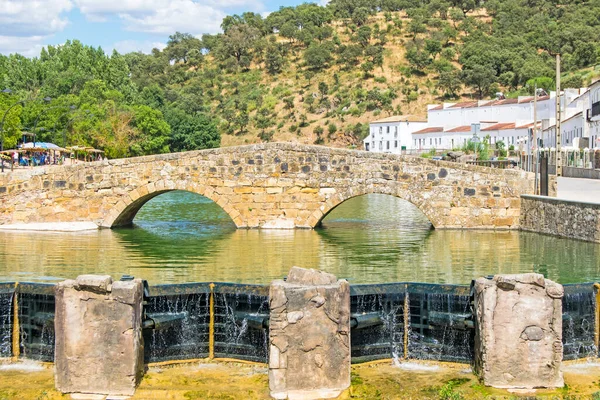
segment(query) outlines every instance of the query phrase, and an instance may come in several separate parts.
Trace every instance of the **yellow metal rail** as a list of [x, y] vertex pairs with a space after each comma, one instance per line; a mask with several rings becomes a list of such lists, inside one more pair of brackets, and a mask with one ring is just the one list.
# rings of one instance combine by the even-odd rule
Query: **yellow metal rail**
[[209, 308], [210, 308], [209, 313], [209, 359], [214, 359], [215, 334], [215, 323], [214, 300], [214, 288], [216, 284], [212, 283], [208, 286], [210, 287]]
[[594, 343], [597, 350], [599, 348], [600, 338], [600, 283], [595, 283], [594, 286], [596, 299], [595, 310], [595, 324], [594, 339]]
[[15, 285], [15, 290], [13, 294], [13, 315], [12, 338], [12, 355], [14, 362], [18, 359], [20, 355], [20, 335], [19, 314], [18, 291], [18, 287], [19, 283], [17, 282]]

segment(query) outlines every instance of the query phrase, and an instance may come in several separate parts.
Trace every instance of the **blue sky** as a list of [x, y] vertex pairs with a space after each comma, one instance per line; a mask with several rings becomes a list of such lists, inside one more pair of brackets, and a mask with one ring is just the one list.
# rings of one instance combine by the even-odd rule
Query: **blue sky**
[[177, 31], [186, 32], [199, 36], [203, 33], [217, 33], [223, 16], [248, 11], [266, 14], [283, 6], [301, 4], [304, 0], [0, 0], [0, 53], [7, 54], [16, 52], [28, 56], [37, 56], [43, 46], [60, 44], [69, 39], [78, 39], [87, 45], [101, 46], [107, 53], [115, 49], [121, 52], [138, 51], [148, 52], [154, 47], [163, 47], [169, 35]]

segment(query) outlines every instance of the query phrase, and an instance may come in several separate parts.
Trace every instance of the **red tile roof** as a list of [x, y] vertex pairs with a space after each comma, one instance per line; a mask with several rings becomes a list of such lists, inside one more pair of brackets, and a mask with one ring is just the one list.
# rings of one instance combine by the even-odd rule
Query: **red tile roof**
[[[534, 123], [533, 122], [519, 126], [516, 126], [515, 129], [523, 129], [530, 128], [534, 126]], [[542, 123], [538, 122], [538, 127], [542, 125], [540, 124]]]
[[492, 131], [499, 130], [514, 129], [515, 127], [515, 123], [500, 123], [481, 129], [481, 131]]
[[514, 98], [510, 99], [506, 99], [493, 101], [486, 105], [491, 106], [502, 105], [515, 104], [519, 103], [518, 99], [517, 98]]
[[439, 104], [441, 105], [438, 105], [429, 109], [429, 111], [432, 111], [443, 110], [444, 108], [443, 104]]
[[444, 131], [449, 133], [460, 132], [469, 132], [471, 131], [471, 127], [470, 125], [466, 125], [464, 126], [460, 126]]
[[477, 101], [469, 101], [467, 102], [460, 102], [453, 105], [448, 108], [470, 108], [479, 106]]
[[443, 127], [430, 127], [417, 131], [413, 132], [413, 134], [422, 134], [439, 132], [443, 132]]

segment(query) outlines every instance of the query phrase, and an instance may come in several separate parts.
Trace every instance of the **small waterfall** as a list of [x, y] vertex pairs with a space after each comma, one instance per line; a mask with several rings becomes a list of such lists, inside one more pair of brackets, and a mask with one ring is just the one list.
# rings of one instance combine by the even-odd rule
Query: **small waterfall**
[[14, 287], [12, 284], [5, 287], [0, 287], [0, 358], [9, 357], [12, 355], [12, 342], [13, 304], [13, 299]]
[[[50, 362], [54, 361], [54, 348], [55, 336], [54, 329], [55, 299], [54, 295], [48, 294], [41, 294], [24, 291], [20, 291], [18, 295], [19, 315], [21, 357], [41, 361]], [[32, 288], [37, 287], [32, 284], [27, 284]], [[46, 288], [47, 286], [40, 285], [40, 288]]]
[[151, 296], [145, 309], [147, 317], [153, 321], [154, 329], [144, 329], [145, 351], [145, 362], [154, 362], [170, 360], [181, 360], [207, 357], [209, 352], [208, 345], [209, 337], [210, 301], [210, 292], [202, 293], [202, 287], [197, 288], [200, 293], [177, 294], [177, 287], [170, 288], [172, 295], [165, 295]]
[[268, 296], [244, 291], [245, 285], [239, 285], [238, 291], [231, 284], [224, 293], [215, 293], [215, 356], [225, 358], [236, 358], [260, 362], [267, 362], [268, 354], [268, 321], [269, 317]]
[[351, 352], [352, 362], [356, 363], [380, 359], [392, 358], [396, 361], [404, 357], [404, 303], [405, 299], [404, 285], [389, 285], [384, 290], [381, 285], [359, 285], [352, 287], [351, 302]]
[[410, 313], [409, 358], [428, 360], [435, 360], [461, 362], [471, 362], [473, 354], [473, 330], [467, 328], [465, 321], [471, 318], [470, 296], [448, 293], [440, 287], [437, 290], [433, 287], [429, 293], [410, 293]]
[[595, 358], [599, 354], [594, 342], [595, 316], [595, 309], [596, 305], [594, 292], [591, 284], [581, 292], [569, 293], [570, 289], [569, 285], [565, 285], [565, 295], [563, 299], [563, 359], [568, 360], [587, 358]]

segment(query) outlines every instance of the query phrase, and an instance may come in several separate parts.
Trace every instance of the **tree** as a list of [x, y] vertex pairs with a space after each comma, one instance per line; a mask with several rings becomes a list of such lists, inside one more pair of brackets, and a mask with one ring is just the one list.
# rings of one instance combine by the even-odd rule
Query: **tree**
[[496, 80], [496, 73], [493, 68], [482, 65], [474, 65], [472, 68], [464, 70], [462, 72], [463, 81], [468, 85], [476, 89], [479, 98], [482, 99], [484, 95], [488, 93], [491, 86]]
[[415, 40], [418, 34], [427, 32], [427, 29], [421, 18], [413, 18], [410, 22], [408, 28], [408, 32], [412, 35], [412, 39]]
[[229, 57], [234, 57], [238, 64], [242, 64], [244, 60], [246, 65], [248, 64], [247, 60], [250, 52], [259, 36], [259, 32], [257, 29], [245, 24], [236, 24], [227, 30], [227, 31], [221, 38], [220, 44], [218, 48], [222, 59], [224, 60]]
[[196, 65], [200, 63], [202, 56], [200, 51], [202, 46], [202, 42], [191, 34], [177, 32], [173, 35], [170, 35], [167, 43], [167, 47], [163, 50], [171, 62], [181, 62], [186, 63], [191, 62]]
[[140, 105], [133, 108], [133, 118], [130, 124], [141, 132], [140, 140], [132, 144], [131, 148], [133, 155], [140, 155], [164, 153], [169, 153], [169, 135], [171, 131], [169, 124], [165, 121], [161, 112], [144, 105]]
[[405, 57], [411, 66], [414, 70], [421, 71], [430, 64], [431, 60], [429, 56], [425, 52], [420, 50], [416, 46], [411, 48], [406, 52]]
[[[19, 139], [21, 131], [21, 121], [22, 105], [15, 105], [6, 115], [3, 127], [3, 149], [9, 149], [16, 148], [18, 139]], [[14, 105], [17, 100], [13, 97], [2, 93], [0, 96], [0, 121], [10, 107]]]
[[449, 71], [442, 71], [439, 77], [438, 84], [438, 88], [442, 89], [447, 96], [456, 97], [457, 93], [461, 89], [462, 85], [460, 78], [460, 73], [454, 69]]
[[313, 44], [305, 51], [304, 56], [305, 61], [308, 68], [312, 70], [319, 70], [323, 68], [331, 61], [332, 57], [330, 50], [326, 46], [322, 44]]
[[425, 51], [428, 53], [435, 59], [438, 54], [442, 51], [442, 45], [440, 41], [431, 39], [426, 39]]
[[366, 23], [367, 23], [369, 16], [369, 10], [365, 7], [360, 7], [355, 10], [354, 11], [351, 18], [353, 23], [360, 27]]
[[329, 91], [328, 85], [324, 82], [319, 82], [318, 87], [319, 92], [321, 93], [321, 97], [324, 98], [328, 93], [328, 89]]
[[371, 28], [367, 26], [361, 26], [358, 31], [356, 36], [358, 43], [360, 43], [364, 48], [368, 45], [371, 38]]
[[179, 109], [171, 108], [165, 114], [165, 118], [171, 128], [170, 151], [175, 152], [213, 148], [220, 146], [220, 136], [215, 121], [202, 113], [189, 114]]
[[265, 60], [265, 65], [267, 70], [270, 75], [275, 75], [281, 72], [283, 68], [285, 61], [281, 51], [280, 46], [272, 44], [267, 47], [266, 51]]

